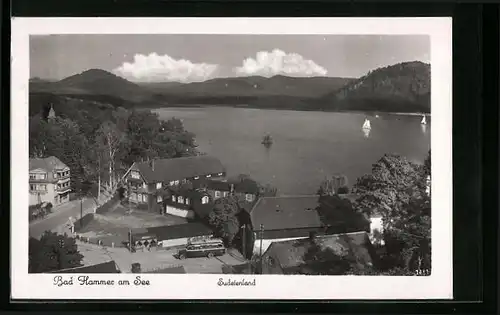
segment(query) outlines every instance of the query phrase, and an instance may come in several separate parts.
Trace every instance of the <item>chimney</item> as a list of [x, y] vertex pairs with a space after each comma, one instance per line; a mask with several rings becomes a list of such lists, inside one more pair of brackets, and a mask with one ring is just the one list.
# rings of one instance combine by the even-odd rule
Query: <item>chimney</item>
[[233, 194], [234, 192], [234, 184], [231, 184], [230, 187], [230, 193]]
[[154, 170], [154, 160], [155, 159], [151, 160], [151, 166], [153, 172]]

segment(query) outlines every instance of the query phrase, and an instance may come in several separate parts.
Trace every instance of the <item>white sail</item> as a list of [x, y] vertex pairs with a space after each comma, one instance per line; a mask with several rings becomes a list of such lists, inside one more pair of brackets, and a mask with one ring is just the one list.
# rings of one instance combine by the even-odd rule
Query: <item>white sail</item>
[[371, 125], [369, 120], [367, 119], [365, 119], [365, 121], [362, 127], [364, 129], [371, 129]]
[[424, 116], [426, 115], [422, 116], [421, 124], [425, 125], [426, 123], [426, 116]]

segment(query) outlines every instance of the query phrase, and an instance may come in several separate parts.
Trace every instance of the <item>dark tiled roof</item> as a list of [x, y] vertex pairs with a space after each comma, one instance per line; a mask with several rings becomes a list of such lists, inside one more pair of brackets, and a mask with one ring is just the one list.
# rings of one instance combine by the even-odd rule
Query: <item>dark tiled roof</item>
[[172, 266], [174, 267], [161, 268], [150, 271], [142, 272], [145, 273], [151, 273], [170, 274], [185, 274], [186, 272], [183, 266]]
[[[198, 156], [155, 160], [148, 162], [137, 162], [135, 165], [142, 175], [145, 181], [149, 183], [156, 182], [166, 182], [185, 179], [200, 176], [212, 174], [225, 173], [225, 169], [220, 160], [214, 157], [204, 155], [202, 156]], [[152, 169], [151, 165], [154, 165], [154, 170]]]
[[237, 180], [228, 180], [204, 179], [200, 179], [193, 182], [195, 188], [205, 187], [210, 190], [225, 191], [231, 191], [231, 186], [233, 184], [234, 192], [239, 193], [258, 194], [260, 189], [256, 182], [252, 180], [246, 179], [241, 181]]
[[320, 217], [316, 209], [318, 206], [318, 196], [310, 196], [269, 197], [260, 198], [250, 212], [253, 228], [258, 229], [262, 223], [265, 230], [278, 230], [304, 228], [317, 227], [322, 227]]
[[51, 157], [43, 158], [30, 158], [29, 161], [29, 170], [42, 169], [43, 169], [50, 172], [56, 169], [62, 169], [67, 168], [67, 165], [66, 165], [57, 158], [53, 156], [49, 156]]
[[187, 223], [176, 225], [166, 226], [152, 227], [137, 229], [132, 229], [132, 234], [136, 237], [146, 235], [153, 235], [157, 237], [158, 241], [190, 237], [209, 235], [213, 233], [211, 229], [201, 223], [195, 222], [191, 223]]
[[60, 270], [52, 272], [53, 273], [121, 273], [116, 264], [114, 261], [109, 261], [104, 263], [92, 265], [73, 268]]
[[[362, 268], [373, 265], [372, 248], [368, 236], [366, 232], [354, 232], [356, 233], [339, 234], [316, 237], [315, 241], [320, 247], [324, 249], [328, 248], [334, 251], [338, 256], [351, 255], [356, 259], [358, 266]], [[305, 263], [303, 259], [304, 255], [311, 245], [311, 239], [302, 239], [298, 240], [294, 240], [278, 242], [273, 242], [265, 252], [263, 257], [272, 257], [280, 266], [285, 273], [287, 268], [297, 267]]]

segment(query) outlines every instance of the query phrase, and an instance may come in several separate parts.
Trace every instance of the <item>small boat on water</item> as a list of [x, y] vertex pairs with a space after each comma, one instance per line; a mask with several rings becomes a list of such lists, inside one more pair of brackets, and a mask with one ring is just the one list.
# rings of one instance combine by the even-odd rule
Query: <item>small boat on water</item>
[[379, 118], [379, 115], [377, 114], [376, 113], [375, 118]]
[[426, 125], [427, 124], [426, 120], [426, 116], [424, 114], [422, 117], [421, 123], [422, 125]]
[[366, 119], [365, 120], [363, 124], [362, 129], [371, 129], [371, 125], [370, 120]]
[[262, 144], [266, 145], [264, 146], [268, 146], [272, 145], [273, 141], [271, 136], [268, 134], [263, 137]]

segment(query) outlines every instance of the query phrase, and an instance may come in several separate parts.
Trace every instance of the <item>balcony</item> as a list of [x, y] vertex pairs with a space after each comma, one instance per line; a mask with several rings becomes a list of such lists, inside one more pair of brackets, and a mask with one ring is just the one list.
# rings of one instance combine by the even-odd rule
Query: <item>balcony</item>
[[62, 194], [71, 191], [71, 188], [68, 181], [67, 184], [57, 184], [55, 187], [55, 192], [59, 194]]

